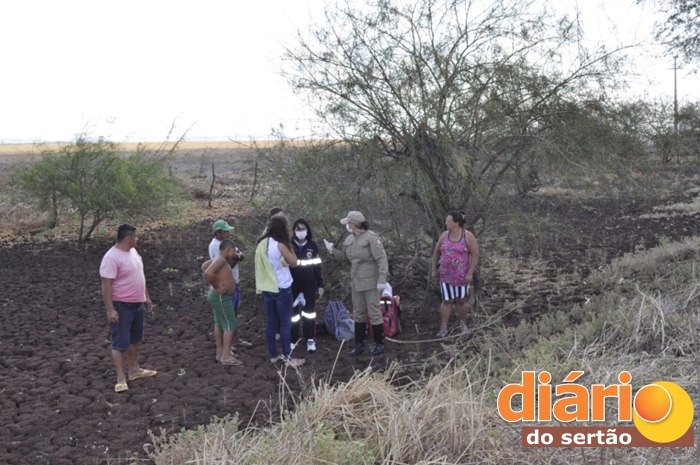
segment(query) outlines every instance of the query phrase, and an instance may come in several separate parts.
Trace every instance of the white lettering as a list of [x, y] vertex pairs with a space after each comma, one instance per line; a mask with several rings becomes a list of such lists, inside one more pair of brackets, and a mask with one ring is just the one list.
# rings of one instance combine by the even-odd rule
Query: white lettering
[[628, 445], [631, 443], [632, 439], [631, 435], [628, 433], [623, 433], [619, 435], [619, 442], [624, 445]]
[[617, 445], [618, 441], [618, 438], [616, 434], [616, 429], [608, 429], [607, 432], [605, 439], [605, 444], [610, 445]]
[[534, 445], [539, 444], [539, 438], [538, 440], [539, 435], [539, 431], [540, 430], [536, 429], [532, 433], [528, 434], [526, 438], [526, 442], [530, 445]]
[[552, 444], [554, 438], [552, 434], [550, 433], [543, 433], [540, 438], [542, 444], [544, 445], [548, 445]]

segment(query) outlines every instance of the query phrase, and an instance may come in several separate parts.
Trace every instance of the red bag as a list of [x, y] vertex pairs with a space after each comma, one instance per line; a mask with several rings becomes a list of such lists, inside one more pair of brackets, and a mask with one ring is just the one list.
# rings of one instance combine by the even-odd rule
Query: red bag
[[[383, 316], [384, 337], [391, 337], [401, 332], [401, 325], [400, 318], [401, 314], [400, 305], [400, 298], [397, 294], [392, 297], [388, 296], [381, 296], [380, 301], [380, 310]], [[368, 325], [370, 335], [372, 335], [372, 326], [369, 317], [367, 319], [367, 327]]]

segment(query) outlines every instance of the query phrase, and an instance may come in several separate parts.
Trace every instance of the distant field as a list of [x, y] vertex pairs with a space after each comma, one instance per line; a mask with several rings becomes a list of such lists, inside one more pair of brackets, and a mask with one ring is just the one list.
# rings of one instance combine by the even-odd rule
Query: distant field
[[[217, 149], [241, 149], [257, 147], [260, 148], [266, 148], [278, 143], [278, 141], [182, 141], [177, 149], [184, 150]], [[15, 154], [37, 154], [47, 150], [54, 151], [68, 143], [45, 143], [43, 144], [0, 144], [0, 155]], [[151, 148], [159, 148], [164, 142], [146, 142], [142, 143], [128, 142], [119, 144], [123, 149], [128, 151], [136, 149], [139, 144], [145, 145]], [[305, 141], [285, 141], [285, 145], [297, 145], [301, 146], [309, 144]], [[172, 146], [175, 142], [168, 142], [165, 146]]]

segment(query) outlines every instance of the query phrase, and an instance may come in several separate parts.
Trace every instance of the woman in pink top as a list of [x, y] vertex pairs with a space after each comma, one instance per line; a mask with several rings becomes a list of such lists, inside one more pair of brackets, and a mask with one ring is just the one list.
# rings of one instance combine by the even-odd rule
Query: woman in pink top
[[447, 230], [440, 236], [433, 255], [432, 266], [432, 275], [437, 284], [438, 278], [442, 295], [442, 303], [440, 307], [441, 322], [438, 336], [443, 337], [447, 335], [448, 331], [447, 327], [453, 304], [455, 308], [460, 322], [460, 330], [463, 335], [469, 332], [466, 323], [466, 319], [469, 308], [468, 299], [470, 286], [473, 278], [473, 273], [479, 261], [479, 250], [475, 236], [465, 228], [465, 212], [450, 212], [446, 218], [445, 225]]

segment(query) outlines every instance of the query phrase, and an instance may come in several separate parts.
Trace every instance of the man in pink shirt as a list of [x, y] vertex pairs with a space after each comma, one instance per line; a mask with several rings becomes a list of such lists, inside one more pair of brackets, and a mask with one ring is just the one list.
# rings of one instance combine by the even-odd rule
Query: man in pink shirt
[[156, 376], [157, 371], [140, 368], [137, 361], [138, 345], [143, 336], [145, 316], [144, 310], [150, 313], [154, 307], [147, 291], [142, 259], [135, 248], [137, 242], [136, 227], [126, 224], [118, 227], [116, 244], [104, 255], [100, 268], [103, 299], [106, 307], [107, 319], [111, 323], [112, 357], [117, 372], [117, 382], [114, 389], [117, 393], [127, 391], [128, 387], [124, 367], [125, 357], [128, 368], [128, 377], [129, 381], [144, 377]]

